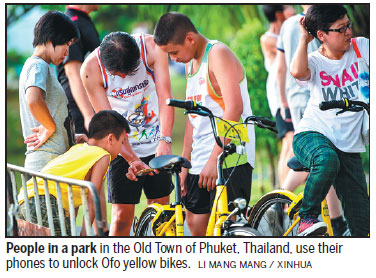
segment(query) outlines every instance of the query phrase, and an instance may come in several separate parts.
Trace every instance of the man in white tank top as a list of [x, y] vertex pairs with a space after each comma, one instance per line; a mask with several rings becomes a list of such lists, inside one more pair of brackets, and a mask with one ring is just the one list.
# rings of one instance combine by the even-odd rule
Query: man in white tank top
[[[167, 13], [160, 18], [155, 28], [154, 35], [155, 42], [160, 46], [162, 50], [169, 54], [171, 59], [186, 64], [187, 81], [186, 98], [191, 99], [207, 107], [217, 116], [228, 120], [237, 121], [252, 113], [250, 105], [244, 68], [229, 48], [220, 42], [208, 40], [198, 32], [187, 16], [177, 13]], [[208, 117], [190, 115], [186, 125], [183, 151], [182, 156], [192, 161], [192, 168], [189, 174], [183, 170], [181, 174], [183, 201], [187, 210], [187, 223], [193, 236], [204, 236], [206, 231], [210, 209], [217, 178], [217, 158], [223, 150], [215, 144]], [[249, 130], [250, 143], [246, 147], [246, 155], [231, 177], [228, 191], [229, 201], [237, 197], [242, 197], [249, 201], [251, 188], [252, 170], [254, 163], [254, 130], [251, 126]]]
[[[112, 204], [112, 214], [110, 235], [119, 236], [129, 236], [134, 216], [134, 210], [135, 204], [139, 203], [142, 189], [149, 202], [168, 203], [171, 190], [171, 177], [165, 173], [152, 176], [136, 177], [134, 173], [149, 166], [145, 165], [155, 156], [167, 154], [171, 154], [171, 137], [174, 118], [174, 109], [166, 105], [166, 99], [172, 98], [168, 66], [168, 56], [154, 43], [153, 36], [144, 34], [138, 34], [130, 35], [124, 32], [114, 32], [107, 35], [103, 40], [99, 48], [92, 52], [84, 62], [81, 72], [81, 77], [91, 103], [96, 112], [107, 109], [115, 110], [124, 116], [130, 124], [129, 144], [124, 145], [120, 154], [111, 164], [108, 177], [109, 185], [109, 200]], [[130, 170], [126, 178], [125, 176], [128, 166]]]

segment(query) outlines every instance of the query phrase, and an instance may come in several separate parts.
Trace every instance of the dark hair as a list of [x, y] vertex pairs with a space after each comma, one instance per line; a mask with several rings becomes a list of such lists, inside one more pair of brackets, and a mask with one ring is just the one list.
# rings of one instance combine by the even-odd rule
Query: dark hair
[[308, 31], [311, 34], [317, 39], [317, 31], [321, 30], [327, 33], [327, 31], [333, 23], [347, 15], [347, 9], [342, 5], [312, 5], [307, 11], [305, 19], [305, 24]]
[[72, 40], [78, 40], [80, 37], [80, 33], [78, 28], [74, 22], [70, 18], [64, 14], [58, 11], [49, 11], [40, 18], [36, 24], [34, 28], [34, 34], [33, 47], [34, 47], [48, 43], [50, 41], [54, 47], [57, 45], [62, 45], [66, 44]]
[[283, 12], [284, 8], [284, 6], [282, 5], [263, 5], [262, 7], [265, 15], [269, 22], [275, 22], [276, 20], [276, 15], [275, 17], [276, 12]]
[[117, 112], [113, 110], [102, 110], [94, 115], [90, 122], [89, 127], [88, 134], [88, 138], [101, 139], [103, 138], [112, 132], [118, 140], [124, 130], [128, 133], [130, 132], [130, 128], [128, 123], [126, 119], [122, 115]]
[[170, 42], [176, 44], [183, 44], [187, 33], [190, 32], [199, 33], [191, 21], [186, 15], [174, 12], [170, 12], [161, 16], [155, 27], [154, 32], [154, 40], [157, 45], [166, 45]]
[[100, 54], [101, 60], [105, 68], [112, 73], [116, 73], [118, 72], [129, 75], [133, 75], [137, 70], [140, 63], [140, 50], [135, 40], [132, 36], [125, 32], [112, 32], [104, 37], [100, 45]]

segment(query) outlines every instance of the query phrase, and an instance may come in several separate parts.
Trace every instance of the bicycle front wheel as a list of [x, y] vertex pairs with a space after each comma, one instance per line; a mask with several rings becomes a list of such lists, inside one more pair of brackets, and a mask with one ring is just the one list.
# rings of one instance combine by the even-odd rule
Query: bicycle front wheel
[[237, 227], [231, 227], [227, 230], [226, 235], [226, 236], [233, 237], [247, 237], [262, 236], [258, 231], [250, 227], [244, 226], [239, 226]]
[[[292, 202], [291, 198], [285, 195], [278, 193], [272, 193], [264, 196], [256, 203], [249, 217], [248, 222], [252, 228], [256, 230], [264, 236], [283, 236], [286, 231], [290, 228], [294, 221], [290, 219], [286, 212], [288, 208]], [[296, 225], [287, 236], [296, 236], [298, 229], [298, 225]]]
[[156, 209], [152, 207], [147, 207], [142, 213], [136, 227], [135, 232], [135, 236], [155, 236], [152, 227], [152, 222], [154, 218], [157, 214], [157, 210]]

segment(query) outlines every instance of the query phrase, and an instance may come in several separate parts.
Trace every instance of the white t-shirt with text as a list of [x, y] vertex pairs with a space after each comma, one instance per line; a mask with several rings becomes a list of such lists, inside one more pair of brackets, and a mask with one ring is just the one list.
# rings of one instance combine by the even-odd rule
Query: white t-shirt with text
[[[337, 115], [335, 114], [341, 109], [332, 109], [325, 111], [319, 110], [319, 104], [324, 101], [340, 100], [346, 98], [353, 100], [359, 100], [359, 89], [357, 67], [357, 58], [352, 44], [340, 60], [332, 60], [327, 58], [317, 51], [310, 54], [308, 60], [308, 65], [311, 72], [311, 76], [308, 85], [310, 89], [310, 98], [303, 117], [298, 126], [296, 133], [307, 131], [315, 131], [325, 135], [340, 151], [352, 153], [365, 151], [365, 147], [361, 135], [362, 122], [365, 111], [361, 112], [352, 112], [348, 111]], [[369, 63], [369, 40], [359, 36], [357, 43], [359, 50], [368, 65]]]

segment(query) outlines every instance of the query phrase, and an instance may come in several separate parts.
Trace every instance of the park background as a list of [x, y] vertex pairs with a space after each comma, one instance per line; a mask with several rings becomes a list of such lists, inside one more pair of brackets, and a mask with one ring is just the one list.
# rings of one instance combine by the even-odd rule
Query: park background
[[[231, 48], [241, 61], [246, 69], [249, 95], [254, 115], [272, 118], [268, 105], [265, 88], [267, 73], [264, 67], [264, 60], [260, 45], [260, 36], [267, 30], [269, 25], [262, 11], [262, 5], [230, 5], [226, 4], [196, 5], [179, 5], [175, 4], [155, 5], [148, 4], [142, 5], [110, 5], [100, 5], [99, 10], [90, 14], [101, 39], [111, 31], [124, 31], [130, 33], [140, 32], [153, 33], [154, 26], [161, 15], [169, 11], [175, 11], [183, 13], [190, 17], [200, 33], [210, 39], [220, 40]], [[59, 10], [64, 12], [66, 5], [19, 5], [7, 4], [6, 9], [7, 20], [6, 25], [6, 154], [7, 163], [23, 166], [26, 148], [23, 142], [19, 113], [18, 90], [18, 78], [25, 60], [32, 55], [33, 28], [38, 19], [48, 10]], [[256, 134], [256, 163], [253, 175], [251, 205], [262, 195], [271, 190], [274, 184], [278, 184], [277, 168], [280, 146], [275, 134], [268, 131], [255, 128]], [[370, 28], [370, 4], [345, 5], [349, 13], [349, 17], [353, 22], [353, 36], [363, 36], [369, 38]], [[185, 98], [186, 81], [184, 75], [184, 66], [171, 62], [170, 71], [173, 97], [181, 100]], [[186, 117], [181, 109], [175, 109], [175, 122], [173, 132], [173, 154], [181, 154]], [[369, 182], [369, 147], [366, 153], [362, 154], [364, 168]], [[145, 199], [136, 208], [136, 216], [145, 206]], [[302, 10], [299, 5], [292, 5], [298, 14]], [[302, 191], [302, 186], [296, 190]]]

